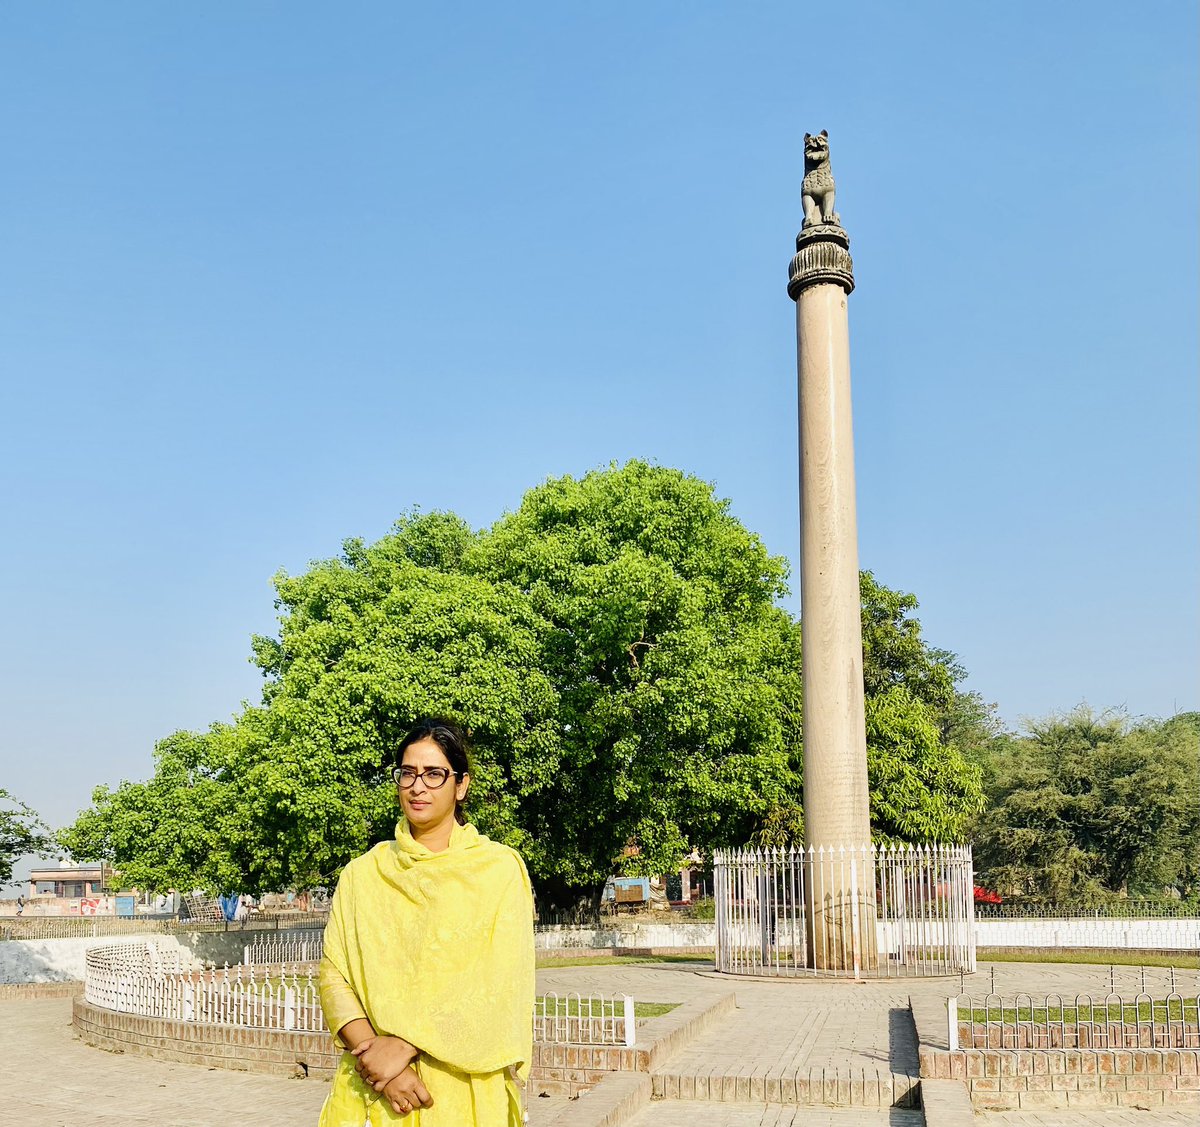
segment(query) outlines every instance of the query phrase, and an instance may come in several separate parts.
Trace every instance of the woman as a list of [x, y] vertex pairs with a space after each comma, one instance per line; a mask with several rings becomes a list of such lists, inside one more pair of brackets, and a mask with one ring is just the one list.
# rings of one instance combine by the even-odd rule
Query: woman
[[463, 734], [450, 721], [432, 720], [421, 723], [400, 742], [394, 773], [402, 814], [395, 837], [349, 863], [339, 881], [326, 931], [320, 970], [321, 1001], [326, 1021], [343, 1053], [319, 1127], [381, 1127], [402, 1121], [411, 1127], [515, 1127], [523, 1121], [521, 1091], [531, 1061], [534, 979], [532, 894], [525, 866], [516, 852], [490, 840], [465, 821], [461, 808], [471, 782]]

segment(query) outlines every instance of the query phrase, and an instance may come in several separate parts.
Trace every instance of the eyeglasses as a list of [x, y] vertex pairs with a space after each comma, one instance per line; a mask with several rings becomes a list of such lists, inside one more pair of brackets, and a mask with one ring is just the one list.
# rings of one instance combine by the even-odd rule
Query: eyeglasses
[[428, 768], [421, 772], [410, 766], [402, 766], [394, 769], [392, 773], [393, 779], [398, 786], [405, 789], [413, 787], [419, 777], [428, 789], [438, 789], [444, 785], [453, 773], [457, 779], [457, 774], [446, 768], [438, 767]]

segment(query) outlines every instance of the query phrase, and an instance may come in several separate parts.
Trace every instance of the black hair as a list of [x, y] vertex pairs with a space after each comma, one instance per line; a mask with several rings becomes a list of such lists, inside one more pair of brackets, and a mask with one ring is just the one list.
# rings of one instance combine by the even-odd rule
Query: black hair
[[[470, 773], [469, 757], [465, 735], [454, 721], [443, 717], [431, 717], [419, 720], [400, 742], [395, 753], [395, 766], [402, 766], [405, 751], [413, 744], [426, 740], [436, 743], [448, 761], [457, 782], [461, 782], [463, 776]], [[455, 817], [460, 825], [465, 824], [467, 820], [463, 811], [463, 802], [456, 802]]]

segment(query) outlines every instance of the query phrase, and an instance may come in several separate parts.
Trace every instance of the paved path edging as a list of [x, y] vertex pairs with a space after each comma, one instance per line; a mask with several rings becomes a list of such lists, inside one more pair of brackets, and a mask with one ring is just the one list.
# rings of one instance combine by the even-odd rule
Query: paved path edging
[[974, 1127], [975, 1117], [967, 1085], [962, 1080], [922, 1079], [920, 1083], [920, 1092], [926, 1127]]
[[654, 1038], [645, 1057], [645, 1071], [652, 1072], [661, 1067], [684, 1046], [738, 1008], [735, 993], [726, 993], [713, 1000], [700, 999], [685, 1003], [656, 1020], [653, 1028]]
[[589, 1090], [579, 1096], [547, 1123], [545, 1127], [624, 1127], [650, 1103], [652, 1088], [650, 1076], [643, 1072], [614, 1072]]

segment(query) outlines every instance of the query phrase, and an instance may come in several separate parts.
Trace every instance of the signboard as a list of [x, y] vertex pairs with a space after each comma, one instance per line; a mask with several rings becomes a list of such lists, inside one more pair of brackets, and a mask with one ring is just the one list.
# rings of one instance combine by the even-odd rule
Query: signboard
[[132, 896], [119, 895], [115, 897], [116, 916], [124, 918], [133, 918], [135, 914], [136, 897]]

